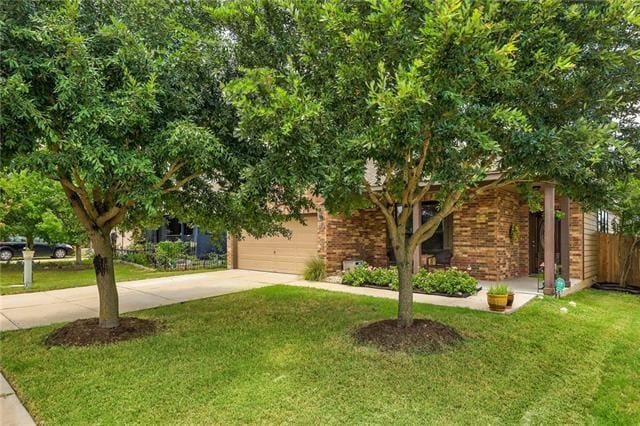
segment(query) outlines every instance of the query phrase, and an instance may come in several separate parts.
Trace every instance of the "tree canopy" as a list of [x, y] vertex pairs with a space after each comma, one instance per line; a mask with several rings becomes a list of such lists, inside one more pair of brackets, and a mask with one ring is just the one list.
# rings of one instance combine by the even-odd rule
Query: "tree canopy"
[[61, 184], [76, 216], [89, 235], [96, 254], [94, 265], [101, 297], [100, 322], [102, 326], [117, 326], [118, 308], [109, 235], [111, 229], [124, 222], [135, 223], [169, 213], [207, 228], [227, 229], [237, 234], [242, 228], [257, 235], [281, 231], [279, 222], [290, 217], [299, 217], [300, 209], [308, 204], [298, 180], [282, 173], [288, 151], [258, 140], [239, 140], [234, 133], [236, 118], [233, 107], [224, 99], [221, 86], [237, 74], [231, 39], [210, 18], [203, 2], [176, 2], [165, 0], [102, 1], [23, 0], [2, 3], [0, 69], [0, 89], [2, 144], [1, 163], [9, 170], [35, 170]]
[[[411, 324], [411, 253], [436, 230], [442, 219], [474, 196], [490, 188], [516, 184], [529, 191], [533, 182], [554, 182], [564, 194], [583, 203], [586, 209], [609, 201], [612, 177], [626, 166], [634, 154], [628, 139], [638, 131], [640, 35], [638, 6], [630, 1], [587, 2], [568, 5], [564, 2], [424, 1], [377, 0], [345, 2], [335, 1], [238, 1], [229, 3], [217, 16], [225, 20], [242, 44], [272, 52], [272, 62], [252, 67], [226, 88], [240, 114], [239, 130], [246, 139], [260, 139], [275, 144], [322, 146], [314, 171], [318, 171], [316, 190], [323, 195], [330, 211], [345, 213], [367, 204], [377, 207], [384, 214], [400, 274], [400, 324]], [[404, 235], [413, 206], [428, 195], [439, 201], [439, 212], [408, 236]], [[492, 172], [499, 172], [499, 178], [487, 186], [485, 179]], [[366, 179], [366, 169], [373, 170], [375, 177]]]

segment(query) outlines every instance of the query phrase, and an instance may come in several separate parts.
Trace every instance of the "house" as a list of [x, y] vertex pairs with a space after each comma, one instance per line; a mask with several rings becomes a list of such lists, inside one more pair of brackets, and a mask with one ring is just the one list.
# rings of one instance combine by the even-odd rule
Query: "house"
[[[569, 284], [580, 287], [590, 285], [595, 281], [597, 272], [597, 236], [599, 215], [583, 211], [579, 203], [557, 195], [553, 185], [541, 185], [537, 187], [544, 193], [545, 212], [531, 212], [527, 203], [514, 187], [490, 190], [472, 200], [446, 218], [435, 233], [414, 255], [414, 270], [436, 260], [467, 271], [478, 280], [497, 281], [524, 278], [534, 286], [542, 265], [554, 263]], [[307, 259], [318, 256], [325, 260], [329, 272], [341, 271], [344, 260], [363, 260], [374, 266], [386, 266], [393, 263], [393, 254], [387, 237], [386, 224], [381, 212], [375, 209], [361, 210], [349, 217], [332, 216], [318, 203], [316, 212], [306, 215], [305, 225], [293, 221], [286, 225], [292, 232], [291, 240], [283, 237], [228, 239], [227, 267], [290, 273], [301, 273]], [[427, 196], [413, 212], [414, 225], [435, 213], [437, 204]], [[554, 271], [552, 267], [546, 275], [547, 282], [553, 281]], [[552, 222], [553, 226], [545, 226], [545, 222]]]
[[194, 255], [200, 258], [204, 258], [211, 253], [219, 253], [224, 254], [226, 249], [226, 234], [212, 235], [205, 232], [201, 232], [198, 226], [192, 226], [186, 223], [182, 223], [174, 218], [168, 218], [160, 228], [146, 231], [146, 242], [154, 244], [163, 241], [180, 241], [190, 244]]

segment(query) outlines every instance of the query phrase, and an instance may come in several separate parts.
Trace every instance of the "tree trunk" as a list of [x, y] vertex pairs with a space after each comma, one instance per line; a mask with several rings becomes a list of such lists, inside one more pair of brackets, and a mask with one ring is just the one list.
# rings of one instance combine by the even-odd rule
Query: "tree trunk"
[[119, 326], [119, 307], [113, 259], [113, 251], [109, 232], [100, 232], [98, 231], [91, 236], [91, 240], [95, 255], [93, 261], [97, 284], [99, 292], [99, 326], [103, 328], [111, 328]]
[[75, 247], [75, 264], [78, 266], [82, 264], [82, 248], [80, 244], [76, 244]]
[[406, 247], [400, 248], [405, 252], [401, 257], [396, 256], [399, 278], [399, 293], [398, 316], [398, 327], [410, 327], [413, 323], [413, 298], [412, 271], [411, 256], [406, 253]]
[[[627, 286], [628, 277], [632, 266], [632, 261], [634, 254], [634, 252], [640, 243], [640, 237], [636, 236], [633, 240], [629, 250], [625, 257], [621, 273], [620, 284], [623, 288]], [[622, 241], [622, 238], [619, 240]]]

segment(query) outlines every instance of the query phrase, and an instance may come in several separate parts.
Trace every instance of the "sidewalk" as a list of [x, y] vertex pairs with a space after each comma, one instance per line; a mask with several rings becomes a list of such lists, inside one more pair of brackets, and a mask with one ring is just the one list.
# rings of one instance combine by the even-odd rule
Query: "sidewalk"
[[12, 388], [6, 380], [3, 375], [0, 374], [0, 407], [1, 419], [0, 423], [3, 426], [26, 426], [35, 425], [35, 423], [16, 395]]
[[[218, 271], [124, 282], [118, 285], [120, 313], [123, 313], [247, 290], [275, 284], [295, 281], [297, 277], [293, 275], [239, 270]], [[96, 286], [81, 287], [39, 292], [0, 296], [0, 331], [21, 329], [98, 316], [99, 310], [98, 290]]]

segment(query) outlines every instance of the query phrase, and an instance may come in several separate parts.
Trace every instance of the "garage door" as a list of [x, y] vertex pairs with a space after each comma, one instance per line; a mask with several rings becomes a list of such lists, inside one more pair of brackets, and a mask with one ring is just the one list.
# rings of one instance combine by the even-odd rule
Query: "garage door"
[[305, 225], [295, 222], [289, 222], [285, 224], [286, 228], [292, 231], [291, 238], [279, 237], [267, 237], [258, 239], [247, 237], [237, 243], [238, 257], [238, 268], [243, 269], [300, 274], [303, 270], [305, 262], [309, 259], [317, 255], [317, 218], [316, 213], [305, 217]]

